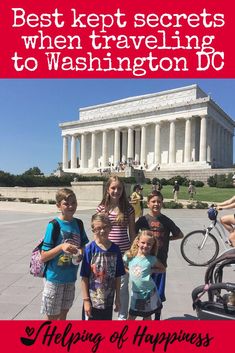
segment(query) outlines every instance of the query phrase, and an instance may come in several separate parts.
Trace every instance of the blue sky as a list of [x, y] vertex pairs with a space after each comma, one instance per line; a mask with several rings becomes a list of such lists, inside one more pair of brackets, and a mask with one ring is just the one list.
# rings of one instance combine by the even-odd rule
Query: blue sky
[[1, 79], [0, 84], [0, 115], [1, 127], [0, 150], [0, 170], [14, 174], [20, 174], [32, 167], [37, 166], [46, 174], [50, 174], [55, 169], [62, 158], [62, 141], [59, 123], [79, 119], [79, 108], [133, 96], [157, 92], [189, 85], [197, 83], [207, 93], [235, 120], [235, 79], [203, 79], [199, 80], [193, 79], [89, 79], [40, 79], [36, 80], [32, 79]]

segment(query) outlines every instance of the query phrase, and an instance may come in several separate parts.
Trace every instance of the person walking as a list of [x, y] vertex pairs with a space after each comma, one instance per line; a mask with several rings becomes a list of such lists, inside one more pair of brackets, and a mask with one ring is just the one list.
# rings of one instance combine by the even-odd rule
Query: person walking
[[194, 185], [193, 186], [192, 182], [190, 182], [188, 187], [189, 201], [193, 201], [194, 197], [194, 194], [196, 194], [196, 189]]
[[174, 184], [172, 192], [173, 192], [174, 200], [177, 204], [178, 201], [178, 197], [180, 188], [177, 180], [176, 182], [175, 180]]
[[133, 192], [130, 197], [131, 201], [130, 202], [133, 207], [135, 211], [135, 219], [137, 219], [142, 215], [141, 200], [144, 197], [141, 194], [141, 186], [138, 184], [134, 186], [133, 191]]

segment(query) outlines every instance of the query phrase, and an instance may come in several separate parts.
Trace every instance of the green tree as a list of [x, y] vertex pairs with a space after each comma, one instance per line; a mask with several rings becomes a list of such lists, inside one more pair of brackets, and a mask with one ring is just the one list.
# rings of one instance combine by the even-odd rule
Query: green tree
[[0, 171], [0, 186], [3, 187], [8, 186], [12, 186], [16, 185], [14, 183], [14, 176], [12, 174], [5, 172], [1, 170]]
[[33, 167], [29, 169], [22, 174], [24, 175], [33, 176], [44, 175], [41, 171], [39, 167]]

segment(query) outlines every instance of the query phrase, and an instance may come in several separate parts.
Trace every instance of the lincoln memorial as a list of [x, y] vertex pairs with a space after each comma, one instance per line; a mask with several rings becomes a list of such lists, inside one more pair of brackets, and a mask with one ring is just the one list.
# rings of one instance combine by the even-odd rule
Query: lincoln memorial
[[136, 168], [154, 171], [157, 167], [166, 170], [174, 170], [214, 168], [230, 168], [233, 163], [233, 137], [235, 123], [211, 97], [196, 84], [188, 86], [152, 94], [131, 97], [103, 104], [81, 108], [79, 112], [79, 120], [61, 123], [60, 125], [63, 141], [63, 168], [64, 172], [85, 173], [97, 172], [98, 169], [111, 167], [117, 169], [121, 165], [131, 164]]

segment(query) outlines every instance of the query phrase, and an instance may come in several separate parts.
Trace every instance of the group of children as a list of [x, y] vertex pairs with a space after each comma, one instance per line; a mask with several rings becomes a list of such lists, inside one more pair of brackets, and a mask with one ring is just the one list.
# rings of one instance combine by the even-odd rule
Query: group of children
[[[80, 262], [81, 289], [83, 302], [83, 313], [85, 318], [89, 320], [112, 320], [113, 309], [118, 313], [118, 320], [134, 320], [137, 316], [149, 321], [154, 313], [156, 320], [160, 320], [162, 304], [165, 300], [165, 290], [166, 272], [169, 241], [182, 238], [183, 234], [173, 221], [161, 213], [163, 198], [159, 191], [154, 191], [147, 197], [148, 214], [140, 217], [135, 223], [135, 212], [128, 200], [123, 182], [116, 176], [108, 178], [103, 198], [91, 220], [91, 224], [94, 240], [89, 243], [83, 224], [73, 217], [77, 207], [76, 197], [72, 190], [65, 188], [58, 191], [56, 197], [56, 203], [61, 215], [56, 218], [60, 227], [60, 233], [55, 244], [53, 240], [53, 225], [50, 221], [47, 227], [41, 254], [42, 262], [48, 262], [42, 299], [41, 313], [49, 320], [65, 320], [68, 312], [72, 306], [75, 294], [75, 283]], [[129, 279], [131, 283], [130, 307], [129, 304]]]

